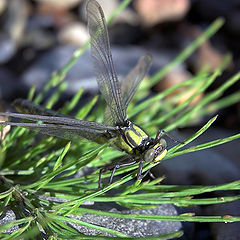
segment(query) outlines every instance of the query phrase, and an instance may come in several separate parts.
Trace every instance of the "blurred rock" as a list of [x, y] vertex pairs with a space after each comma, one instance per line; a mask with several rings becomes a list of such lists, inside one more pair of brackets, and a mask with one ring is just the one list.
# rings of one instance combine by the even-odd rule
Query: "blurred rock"
[[223, 55], [218, 52], [217, 49], [213, 48], [210, 43], [211, 42], [204, 42], [199, 48], [196, 54], [196, 60], [195, 58], [194, 68], [195, 72], [197, 72], [205, 68], [212, 72], [217, 69], [220, 65], [223, 59]]
[[0, 63], [4, 63], [8, 61], [15, 53], [16, 51], [24, 31], [26, 20], [28, 14], [26, 1], [24, 0], [11, 0], [13, 1], [9, 1], [7, 6], [4, 12], [1, 17], [0, 21], [2, 22], [0, 33], [0, 53], [1, 51], [0, 59]]
[[122, 23], [126, 23], [132, 25], [130, 26], [138, 27], [136, 26], [140, 25], [140, 20], [139, 16], [131, 9], [127, 8], [125, 10], [124, 8], [124, 12], [123, 10], [117, 17], [113, 19], [113, 23], [120, 23], [118, 22]]
[[[195, 94], [198, 89], [197, 87], [192, 89], [181, 88], [180, 91], [183, 92], [184, 92], [178, 100], [177, 105], [179, 105], [185, 102], [186, 101]], [[193, 99], [189, 104], [189, 106], [194, 105], [196, 105], [202, 98], [204, 94], [202, 93], [201, 93]]]
[[133, 3], [135, 4], [135, 8], [138, 13], [141, 17], [145, 25], [154, 25], [167, 21], [175, 21], [183, 18], [186, 14], [189, 9], [190, 5], [190, 4], [189, 0], [137, 0]]
[[5, 33], [1, 34], [0, 32], [0, 53], [1, 51], [0, 58], [0, 64], [7, 62], [15, 53], [16, 51], [16, 46], [15, 42], [11, 39], [9, 35]]
[[18, 42], [21, 38], [24, 31], [25, 26], [27, 17], [28, 17], [28, 8], [27, 4], [25, 0], [11, 0], [13, 1], [9, 1], [9, 3], [7, 7], [8, 15], [8, 22], [6, 22], [6, 29], [7, 27], [9, 31], [12, 38], [13, 39]]
[[[117, 8], [119, 4], [118, 0], [110, 0], [112, 1], [106, 0], [98, 0], [98, 2], [102, 8], [104, 12], [105, 18], [108, 19], [116, 8]], [[85, 11], [86, 11], [86, 8], [82, 9]]]
[[[0, 226], [3, 225], [4, 225], [14, 220], [16, 220], [16, 216], [14, 212], [11, 210], [8, 210], [4, 211], [2, 215], [0, 217]], [[5, 233], [9, 233], [9, 234], [19, 229], [19, 227], [18, 226], [15, 226], [11, 227], [8, 229], [3, 232]]]
[[[45, 54], [28, 69], [23, 75], [21, 79], [22, 83], [29, 87], [36, 83], [37, 90], [40, 90], [46, 82], [50, 79], [53, 72], [61, 69], [71, 58], [74, 52], [77, 48], [69, 45], [67, 46], [63, 46], [57, 47], [49, 51]], [[93, 78], [89, 82], [89, 78], [93, 77], [93, 66], [92, 68], [90, 53], [86, 51], [78, 60], [76, 63], [67, 74], [65, 79], [70, 84], [67, 91], [71, 94], [75, 93], [80, 87], [84, 86], [88, 89], [93, 89], [97, 87]]]
[[12, 73], [6, 69], [2, 67], [0, 67], [0, 99], [8, 99], [13, 95], [16, 90], [19, 90], [20, 85], [19, 84], [20, 82], [18, 81], [17, 83], [16, 78]]
[[163, 78], [160, 83], [155, 86], [156, 90], [161, 91], [162, 91], [173, 86], [193, 77], [191, 73], [185, 70], [185, 69], [182, 65], [180, 66], [179, 66], [174, 69]]
[[[210, 223], [211, 230], [213, 237], [213, 239], [220, 240], [239, 240], [240, 238], [240, 225], [239, 221], [234, 223]], [[209, 215], [220, 216], [224, 216], [228, 215], [233, 216], [237, 216], [237, 218], [240, 214], [240, 206], [238, 201], [234, 201], [236, 202], [232, 202], [226, 203], [213, 205], [205, 210], [205, 214]]]
[[223, 17], [226, 21], [226, 23], [224, 27], [225, 28], [232, 33], [236, 34], [238, 33], [239, 34], [240, 27], [239, 26], [239, 21], [238, 21], [240, 13], [239, 6], [239, 0], [230, 0], [226, 1], [210, 0], [212, 1], [204, 0], [199, 0], [197, 1], [193, 1], [192, 9], [192, 13], [191, 14], [198, 17], [197, 21], [205, 22], [208, 21], [213, 21], [217, 18], [219, 17]]
[[[167, 221], [160, 221], [140, 220], [132, 219], [116, 218], [91, 214], [87, 213], [81, 216], [72, 215], [73, 218], [92, 224], [113, 229], [127, 235], [134, 237], [155, 236], [163, 234], [171, 233], [177, 231], [181, 229], [181, 222]], [[164, 204], [154, 208], [150, 209], [136, 210], [129, 210], [119, 211], [115, 209], [112, 209], [108, 212], [112, 212], [124, 214], [136, 214], [157, 215], [161, 215], [176, 216], [177, 212], [173, 205], [169, 204]], [[84, 234], [89, 235], [96, 235], [100, 234], [106, 236], [113, 236], [107, 233], [102, 233], [95, 229], [87, 228], [87, 227], [71, 223], [68, 224], [72, 225], [79, 231]]]
[[240, 18], [240, 12], [239, 5], [237, 8], [233, 10], [229, 13], [228, 18], [227, 26], [229, 30], [233, 33], [238, 34], [240, 34], [240, 28], [239, 24]]
[[70, 44], [72, 45], [81, 47], [82, 46], [89, 40], [89, 34], [86, 25], [76, 22], [71, 22], [71, 23], [62, 28], [59, 34], [59, 41], [64, 44]]
[[53, 46], [55, 46], [57, 39], [55, 31], [49, 31], [49, 29], [54, 29], [55, 20], [54, 16], [46, 14], [35, 13], [31, 18], [27, 21], [25, 34], [24, 34], [22, 42], [22, 47], [23, 47], [33, 52], [40, 50], [44, 50]]
[[[194, 72], [198, 72], [202, 70], [202, 69], [206, 69], [213, 72], [215, 69], [219, 67], [223, 59], [223, 54], [220, 53], [217, 49], [213, 47], [209, 40], [208, 40], [203, 43], [200, 46], [196, 52], [191, 59], [191, 63], [190, 63], [194, 71]], [[188, 27], [188, 33], [192, 40], [195, 39], [200, 36], [203, 32], [199, 29], [195, 27], [189, 26]]]
[[[153, 88], [159, 92], [163, 91], [175, 85], [185, 81], [193, 77], [191, 74], [182, 67], [178, 67], [173, 70], [169, 73]], [[171, 99], [173, 97], [179, 94], [181, 94], [181, 95], [177, 100], [176, 105], [180, 105], [181, 104], [187, 100], [197, 91], [197, 87], [194, 89], [189, 89], [186, 87], [181, 87], [167, 96], [167, 98]], [[201, 94], [196, 97], [190, 102], [190, 105], [193, 105], [197, 103], [202, 98], [203, 94]]]
[[[23, 75], [21, 79], [26, 86], [30, 87], [35, 83], [38, 90], [50, 79], [51, 75], [54, 71], [59, 70], [70, 60], [77, 47], [69, 46], [61, 46], [54, 49], [48, 52], [44, 55], [29, 68]], [[67, 91], [68, 94], [74, 94], [80, 87], [84, 87], [86, 90], [95, 92], [98, 91], [97, 83], [95, 79], [95, 75], [93, 69], [93, 65], [92, 60], [90, 55], [90, 51], [86, 51], [77, 61], [76, 63], [66, 75], [66, 80], [69, 84]], [[141, 48], [135, 47], [120, 47], [112, 46], [113, 59], [116, 67], [116, 71], [120, 77], [125, 76], [136, 64], [140, 57], [144, 55], [147, 51]], [[162, 67], [168, 62], [169, 62], [172, 56], [170, 54], [166, 55], [161, 54], [155, 51], [153, 54], [153, 65], [150, 72], [154, 72]]]
[[[114, 18], [111, 25], [117, 23], [127, 23], [133, 26], [139, 25], [140, 24], [140, 20], [138, 15], [130, 8], [125, 8]], [[110, 0], [112, 1], [106, 0], [98, 0], [98, 2], [101, 6], [102, 8], [106, 19], [108, 19], [116, 9], [119, 5], [119, 1], [117, 0]], [[86, 0], [82, 6], [80, 6], [79, 13], [81, 17], [82, 18], [86, 19], [86, 5], [87, 1]]]
[[7, 0], [1, 0], [0, 3], [0, 16], [4, 10], [6, 6]]
[[59, 9], [66, 9], [71, 8], [75, 6], [81, 2], [81, 0], [66, 0], [68, 1], [64, 0], [35, 0], [38, 4], [42, 4], [48, 6], [48, 8]]
[[[153, 236], [175, 232], [180, 230], [182, 226], [181, 222], [173, 221], [156, 221], [144, 220], [113, 218], [114, 217], [103, 216], [92, 214], [87, 214], [81, 215], [71, 215], [72, 218], [88, 223], [93, 224], [104, 227], [110, 228], [117, 231], [121, 232], [130, 236], [136, 237]], [[164, 204], [151, 209], [135, 210], [127, 210], [119, 211], [114, 208], [109, 211], [105, 209], [106, 211], [125, 214], [138, 214], [155, 215], [159, 215], [176, 216], [177, 212], [173, 205], [169, 204]], [[113, 236], [107, 233], [103, 233], [98, 230], [73, 223], [72, 222], [68, 225], [72, 226], [80, 232], [87, 235], [96, 235], [101, 234], [105, 236]], [[16, 216], [12, 210], [8, 210], [0, 216], [0, 226], [6, 224], [11, 221], [16, 220]], [[14, 226], [5, 231], [7, 233], [11, 233], [17, 230], [19, 226]], [[109, 205], [107, 202], [107, 204], [103, 203], [101, 206], [103, 207]]]
[[[122, 22], [130, 24], [135, 26], [140, 23], [139, 20], [139, 18], [136, 13], [129, 8], [126, 8], [118, 14], [113, 20], [113, 23], [117, 23]], [[106, 18], [107, 20], [116, 9], [119, 5], [119, 1], [115, 0], [110, 0], [112, 1], [106, 0], [98, 0], [99, 3], [103, 9]]]
[[26, 47], [28, 47], [29, 51], [45, 50], [51, 47], [55, 44], [56, 44], [56, 37], [51, 34], [47, 31], [43, 29], [40, 28], [27, 32], [23, 39], [23, 45]]
[[53, 27], [54, 23], [54, 16], [46, 14], [42, 14], [38, 12], [36, 12], [27, 23], [27, 31], [33, 31], [40, 28], [48, 28], [48, 29]]

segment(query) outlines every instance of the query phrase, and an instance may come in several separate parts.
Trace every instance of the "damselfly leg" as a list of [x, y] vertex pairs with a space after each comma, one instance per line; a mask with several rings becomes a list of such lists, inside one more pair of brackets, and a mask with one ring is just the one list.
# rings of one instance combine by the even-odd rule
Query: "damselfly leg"
[[133, 159], [134, 160], [132, 160], [128, 162], [117, 163], [113, 165], [109, 165], [104, 167], [100, 169], [99, 176], [98, 184], [98, 188], [101, 188], [102, 176], [103, 173], [107, 171], [112, 170], [112, 172], [108, 183], [105, 187], [109, 185], [113, 182], [113, 178], [116, 171], [118, 169], [128, 166], [130, 166], [136, 163], [137, 161]]
[[170, 139], [175, 142], [180, 144], [184, 144], [185, 143], [178, 140], [174, 137], [164, 130], [158, 130], [158, 131], [154, 140], [155, 143], [159, 142], [159, 141], [164, 133], [169, 139]]

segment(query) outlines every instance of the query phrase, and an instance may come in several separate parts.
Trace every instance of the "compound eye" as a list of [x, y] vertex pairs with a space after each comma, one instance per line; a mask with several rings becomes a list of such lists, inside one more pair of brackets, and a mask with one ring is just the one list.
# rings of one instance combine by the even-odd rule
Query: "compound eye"
[[150, 162], [154, 160], [155, 156], [155, 149], [152, 148], [150, 149], [145, 153], [144, 157], [144, 161], [146, 162]]
[[167, 146], [167, 144], [165, 139], [161, 138], [159, 142], [162, 147], [163, 145], [164, 150]]

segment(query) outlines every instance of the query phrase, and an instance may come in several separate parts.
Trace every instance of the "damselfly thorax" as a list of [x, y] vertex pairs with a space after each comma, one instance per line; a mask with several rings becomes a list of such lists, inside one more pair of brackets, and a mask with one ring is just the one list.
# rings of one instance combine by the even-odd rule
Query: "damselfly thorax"
[[166, 146], [166, 141], [158, 136], [157, 135], [155, 139], [149, 137], [145, 131], [143, 130], [137, 125], [129, 121], [127, 121], [127, 127], [119, 127], [120, 134], [119, 135], [114, 141], [114, 145], [119, 149], [127, 153], [136, 157], [140, 157], [144, 156], [145, 161], [152, 161], [157, 162], [161, 160], [166, 154], [167, 153]]

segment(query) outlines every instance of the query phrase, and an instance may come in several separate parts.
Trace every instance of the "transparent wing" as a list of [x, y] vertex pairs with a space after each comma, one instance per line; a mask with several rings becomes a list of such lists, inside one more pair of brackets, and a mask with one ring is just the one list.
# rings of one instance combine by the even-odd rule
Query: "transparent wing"
[[104, 123], [108, 125], [113, 126], [114, 124], [114, 119], [112, 117], [111, 111], [109, 107], [107, 105], [104, 111]]
[[117, 78], [113, 63], [108, 34], [105, 21], [104, 15], [102, 10], [99, 4], [94, 0], [90, 0], [87, 4], [87, 11], [88, 25], [89, 31], [91, 38], [91, 54], [93, 59], [96, 77], [98, 82], [99, 88], [106, 101], [111, 113], [111, 116], [115, 125], [124, 125], [126, 118], [126, 107], [123, 106], [122, 96], [121, 95], [120, 84]]
[[15, 101], [14, 99], [13, 105], [17, 110], [17, 111], [21, 113], [38, 115], [51, 116], [65, 117], [67, 116], [63, 114], [50, 109], [47, 109], [44, 107], [31, 101], [24, 99], [16, 99]]
[[123, 96], [123, 103], [126, 108], [127, 108], [139, 85], [148, 71], [151, 65], [152, 61], [152, 56], [149, 54], [144, 55], [146, 56], [141, 57], [137, 64], [131, 72], [129, 72], [127, 76], [123, 80], [121, 85], [121, 89]]
[[75, 141], [80, 139], [82, 137], [98, 143], [103, 143], [112, 138], [116, 136], [117, 127], [108, 126], [94, 122], [79, 120], [70, 118], [56, 117], [36, 115], [25, 114], [13, 113], [0, 113], [1, 116], [5, 116], [10, 117], [21, 119], [25, 119], [33, 121], [41, 121], [47, 123], [25, 123], [12, 121], [10, 122], [0, 122], [0, 125], [5, 125], [18, 126], [30, 129], [31, 130], [37, 131], [43, 134], [62, 138]]

